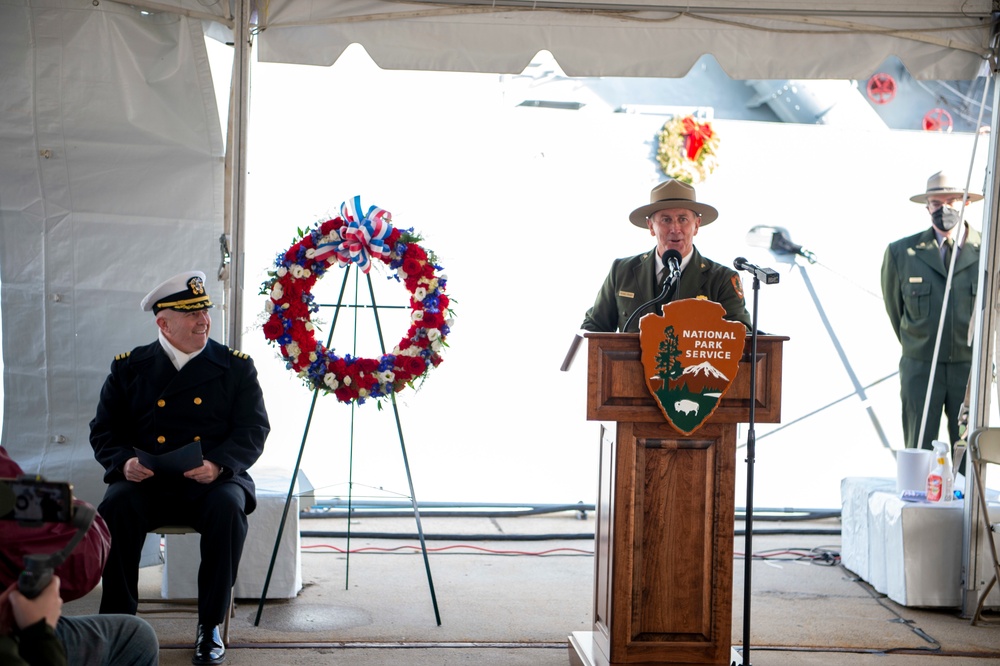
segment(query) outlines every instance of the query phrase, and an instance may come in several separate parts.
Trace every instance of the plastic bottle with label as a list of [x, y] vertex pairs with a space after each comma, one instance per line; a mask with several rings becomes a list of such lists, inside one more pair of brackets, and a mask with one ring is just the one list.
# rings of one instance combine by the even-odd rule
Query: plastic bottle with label
[[932, 502], [950, 502], [953, 498], [953, 476], [950, 446], [947, 442], [936, 440], [932, 442], [934, 455], [927, 479], [926, 500]]

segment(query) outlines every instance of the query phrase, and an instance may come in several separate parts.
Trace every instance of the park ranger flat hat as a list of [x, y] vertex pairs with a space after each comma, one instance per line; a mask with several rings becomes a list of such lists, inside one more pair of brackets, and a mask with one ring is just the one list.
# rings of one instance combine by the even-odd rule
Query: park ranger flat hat
[[718, 211], [712, 206], [697, 202], [695, 190], [692, 186], [675, 179], [668, 179], [652, 189], [650, 195], [650, 203], [634, 210], [628, 217], [632, 224], [642, 228], [647, 228], [646, 219], [655, 212], [663, 209], [680, 208], [692, 210], [700, 217], [702, 226], [709, 224], [717, 219]]
[[[956, 196], [960, 197], [964, 195], [964, 188], [952, 179], [949, 174], [943, 171], [940, 171], [930, 176], [927, 182], [927, 191], [923, 193], [912, 196], [910, 200], [917, 203], [925, 204], [930, 197], [935, 196]], [[975, 202], [983, 199], [983, 195], [969, 191], [968, 198], [968, 202]]]
[[204, 283], [206, 275], [200, 271], [188, 271], [174, 276], [159, 284], [142, 299], [141, 304], [142, 311], [151, 311], [156, 314], [165, 309], [170, 309], [185, 312], [195, 311], [213, 307], [213, 304], [207, 294]]

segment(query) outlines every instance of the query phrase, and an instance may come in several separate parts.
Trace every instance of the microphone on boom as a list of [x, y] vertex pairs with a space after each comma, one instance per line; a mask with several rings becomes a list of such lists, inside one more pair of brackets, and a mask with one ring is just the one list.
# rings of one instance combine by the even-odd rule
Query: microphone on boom
[[737, 257], [734, 261], [734, 267], [738, 270], [746, 271], [765, 284], [775, 284], [779, 282], [780, 274], [772, 269], [759, 267], [749, 262], [743, 257]]

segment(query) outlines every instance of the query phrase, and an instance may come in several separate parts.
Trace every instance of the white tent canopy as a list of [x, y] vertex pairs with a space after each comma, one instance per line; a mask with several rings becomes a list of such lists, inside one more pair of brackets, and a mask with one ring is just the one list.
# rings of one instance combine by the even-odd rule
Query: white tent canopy
[[[805, 0], [740, 1], [706, 0], [695, 5], [633, 0], [574, 1], [484, 0], [468, 3], [459, 0], [394, 2], [375, 0], [273, 0], [248, 11], [261, 61], [331, 66], [350, 43], [361, 43], [379, 66], [390, 69], [512, 73], [521, 72], [539, 50], [549, 50], [569, 76], [636, 76], [681, 77], [701, 55], [711, 53], [731, 77], [739, 79], [838, 78], [867, 78], [888, 56], [897, 56], [917, 79], [973, 79], [990, 53], [994, 3], [984, 0], [889, 0], [828, 4]], [[165, 11], [215, 21], [232, 28], [236, 20], [229, 4], [207, 4], [194, 0], [138, 0], [127, 4], [154, 12]]]
[[836, 78], [866, 78], [889, 56], [897, 55], [916, 77], [931, 79], [973, 79], [988, 53], [992, 3], [980, 1], [837, 3], [836, 9], [822, 9], [822, 3], [804, 1], [741, 2], [708, 1], [692, 5], [634, 1], [575, 2], [506, 0], [495, 2], [384, 2], [377, 0], [351, 0], [333, 3], [320, 0], [274, 0], [258, 18], [260, 60], [330, 66], [350, 43], [362, 43], [375, 62], [384, 68], [513, 73], [521, 71], [541, 48], [552, 53], [568, 76], [684, 76], [700, 55], [711, 53], [733, 79]]
[[[227, 295], [228, 341], [237, 345], [240, 333], [242, 206], [250, 43], [261, 61], [330, 65], [352, 43], [360, 43], [383, 68], [510, 73], [521, 71], [539, 50], [550, 50], [568, 75], [682, 77], [702, 54], [712, 54], [732, 78], [865, 78], [890, 56], [897, 56], [917, 79], [970, 80], [997, 67], [992, 45], [996, 6], [984, 0], [887, 0], [839, 4], [835, 10], [807, 0], [704, 1], [696, 6], [673, 6], [647, 2], [379, 2], [375, 0], [272, 0], [254, 9], [248, 0], [212, 4], [197, 0], [135, 0], [127, 4], [86, 0], [0, 0], [0, 285], [3, 320], [4, 400], [3, 443], [26, 468], [54, 478], [72, 478], [86, 500], [100, 499], [87, 434], [99, 388], [111, 357], [150, 337], [153, 324], [136, 307], [150, 278], [180, 264], [208, 266], [220, 262], [219, 235], [229, 234], [233, 274], [221, 273]], [[236, 40], [230, 134], [225, 155], [203, 39], [205, 30], [222, 26], [243, 37]], [[991, 137], [984, 230], [986, 315], [977, 324], [978, 341], [992, 326], [997, 208], [996, 132]], [[990, 360], [982, 349], [974, 394], [973, 426], [983, 426]], [[379, 104], [375, 95], [354, 102]]]

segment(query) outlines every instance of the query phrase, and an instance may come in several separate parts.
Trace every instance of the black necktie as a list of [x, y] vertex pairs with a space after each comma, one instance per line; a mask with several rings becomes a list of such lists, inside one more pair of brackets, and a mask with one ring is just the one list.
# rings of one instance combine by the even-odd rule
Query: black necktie
[[943, 258], [944, 264], [946, 268], [950, 268], [954, 241], [950, 238], [946, 238], [944, 242], [943, 254]]

